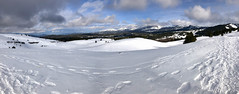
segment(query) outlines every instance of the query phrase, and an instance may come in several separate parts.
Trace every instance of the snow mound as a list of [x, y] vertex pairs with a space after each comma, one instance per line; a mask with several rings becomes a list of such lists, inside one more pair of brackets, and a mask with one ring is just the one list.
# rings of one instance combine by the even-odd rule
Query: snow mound
[[87, 48], [87, 50], [96, 51], [107, 51], [111, 52], [118, 51], [128, 51], [143, 50], [156, 49], [162, 47], [168, 47], [175, 46], [183, 43], [181, 42], [183, 41], [178, 41], [165, 43], [159, 42], [152, 40], [141, 38], [133, 38], [131, 39], [125, 39], [116, 41], [109, 43], [108, 43], [94, 47], [90, 48]]

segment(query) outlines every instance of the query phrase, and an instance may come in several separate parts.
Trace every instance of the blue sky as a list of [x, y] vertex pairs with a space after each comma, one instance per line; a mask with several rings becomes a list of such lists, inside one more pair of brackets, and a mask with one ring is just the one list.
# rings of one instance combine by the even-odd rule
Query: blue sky
[[[239, 0], [33, 0], [33, 2], [29, 3], [28, 0], [24, 0], [17, 2], [14, 0], [10, 0], [8, 1], [0, 1], [0, 32], [21, 32], [26, 32], [30, 33], [35, 32], [80, 32], [78, 33], [87, 32], [94, 32], [111, 30], [111, 31], [127, 29], [134, 29], [142, 26], [155, 25], [160, 27], [176, 25], [185, 26], [190, 25], [209, 26], [218, 24], [231, 23], [239, 23]], [[6, 6], [14, 6], [18, 9], [11, 8]]]

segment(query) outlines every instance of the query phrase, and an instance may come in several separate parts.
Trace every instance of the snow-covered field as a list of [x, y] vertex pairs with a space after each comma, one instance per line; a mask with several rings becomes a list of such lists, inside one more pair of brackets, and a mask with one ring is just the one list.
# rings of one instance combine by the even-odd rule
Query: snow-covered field
[[[183, 45], [183, 41], [179, 41], [167, 43], [162, 43], [151, 40], [139, 38], [120, 40], [116, 41], [109, 39], [100, 39], [84, 40], [68, 42], [60, 42], [56, 41], [31, 37], [23, 35], [7, 34], [0, 34], [0, 94], [178, 94], [239, 94], [239, 33], [233, 31], [233, 33], [221, 36], [210, 38], [203, 37], [199, 38], [197, 42]], [[29, 44], [29, 42], [34, 42], [37, 44]], [[17, 49], [11, 49], [14, 45]], [[15, 41], [21, 43], [10, 43]]]

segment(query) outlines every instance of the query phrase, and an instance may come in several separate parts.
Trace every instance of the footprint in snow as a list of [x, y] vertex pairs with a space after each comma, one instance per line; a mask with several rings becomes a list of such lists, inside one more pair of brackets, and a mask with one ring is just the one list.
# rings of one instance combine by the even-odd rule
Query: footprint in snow
[[116, 73], [116, 71], [110, 71], [107, 73]]
[[202, 73], [198, 74], [194, 79], [195, 81], [199, 81], [203, 79], [204, 75], [203, 77]]
[[109, 87], [104, 90], [101, 94], [111, 94], [115, 91], [118, 91], [127, 86], [132, 84], [132, 81], [122, 81], [118, 82], [114, 87]]
[[97, 72], [93, 72], [94, 75], [100, 75], [102, 73]]
[[187, 68], [189, 70], [193, 70], [200, 65], [201, 65], [201, 63], [198, 63], [194, 64], [194, 65]]
[[120, 90], [124, 87], [131, 84], [133, 82], [131, 81], [120, 81], [122, 82], [118, 82], [115, 87], [115, 89]]
[[198, 68], [199, 71], [201, 71], [207, 67], [204, 65], [200, 65]]
[[62, 69], [64, 68], [60, 66], [56, 68]]
[[169, 73], [165, 72], [163, 72], [157, 75], [160, 77], [164, 77]]
[[39, 72], [34, 70], [29, 70], [25, 71], [25, 75], [26, 74], [33, 76], [37, 76]]
[[74, 93], [69, 93], [72, 94], [85, 94], [81, 92], [72, 92]]
[[150, 77], [145, 80], [151, 82], [155, 80], [154, 78]]
[[204, 63], [208, 66], [212, 64], [213, 62], [213, 60], [211, 60]]
[[142, 69], [141, 68], [137, 68], [134, 70], [138, 71]]
[[45, 81], [44, 85], [49, 86], [53, 86], [51, 87], [56, 86], [56, 84], [52, 82], [48, 81]]
[[68, 69], [69, 71], [76, 72], [76, 70], [74, 69]]
[[190, 91], [191, 85], [189, 82], [186, 82], [182, 83], [182, 85], [177, 89], [177, 93], [180, 94], [185, 94], [189, 89]]
[[109, 94], [113, 93], [114, 89], [114, 87], [109, 87], [105, 89], [101, 94]]
[[43, 66], [45, 64], [41, 63], [38, 63], [39, 66]]
[[179, 70], [177, 70], [171, 73], [172, 75], [176, 75], [180, 73], [182, 71]]
[[88, 74], [89, 70], [80, 70], [83, 72], [87, 72]]
[[150, 68], [153, 69], [158, 68], [160, 66], [158, 65], [154, 65]]
[[47, 65], [46, 67], [52, 70], [55, 70], [55, 67], [51, 65]]
[[185, 53], [184, 55], [186, 56], [190, 54], [191, 53]]
[[51, 91], [50, 94], [62, 94], [60, 92], [56, 91]]

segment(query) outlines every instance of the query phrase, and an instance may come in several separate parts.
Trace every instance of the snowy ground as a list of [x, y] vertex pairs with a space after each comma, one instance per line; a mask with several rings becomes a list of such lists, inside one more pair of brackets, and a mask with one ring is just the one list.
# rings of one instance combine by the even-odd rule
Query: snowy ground
[[[210, 38], [199, 38], [197, 42], [184, 45], [182, 45], [183, 40], [169, 43], [161, 43], [150, 40], [138, 38], [134, 39], [129, 39], [116, 41], [108, 39], [99, 39], [75, 41], [66, 43], [26, 36], [7, 34], [0, 34], [0, 94], [178, 94], [229, 94], [239, 94], [239, 64], [237, 63], [239, 60], [239, 33], [233, 32], [222, 37], [222, 36]], [[15, 45], [7, 42], [13, 39], [18, 41], [25, 42], [25, 44], [19, 44]], [[28, 44], [28, 42], [40, 42], [37, 44]], [[8, 49], [13, 46], [17, 49]]]

